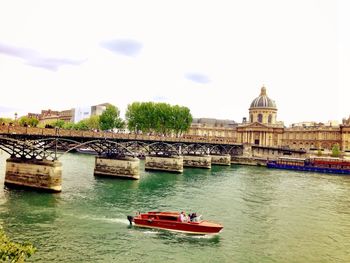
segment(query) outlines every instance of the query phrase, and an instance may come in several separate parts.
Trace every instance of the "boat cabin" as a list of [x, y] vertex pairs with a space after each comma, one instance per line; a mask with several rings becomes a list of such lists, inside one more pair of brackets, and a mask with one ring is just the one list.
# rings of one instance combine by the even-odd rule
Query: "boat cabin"
[[[170, 221], [175, 221], [180, 222], [180, 213], [178, 212], [147, 212], [149, 213], [140, 214], [141, 219], [146, 220], [151, 220]], [[187, 222], [198, 222], [202, 221], [201, 218], [201, 216], [196, 216], [192, 218]]]
[[343, 159], [339, 158], [331, 157], [314, 157], [311, 162], [314, 166], [328, 168], [343, 169], [350, 170], [350, 160]]
[[305, 164], [306, 159], [305, 158], [287, 157], [279, 157], [275, 163], [279, 165], [285, 165], [300, 166], [304, 166]]
[[175, 221], [179, 221], [179, 216], [180, 214], [176, 212], [147, 212], [149, 213], [141, 214], [141, 218], [144, 219], [149, 219], [154, 220], [154, 219], [158, 220]]

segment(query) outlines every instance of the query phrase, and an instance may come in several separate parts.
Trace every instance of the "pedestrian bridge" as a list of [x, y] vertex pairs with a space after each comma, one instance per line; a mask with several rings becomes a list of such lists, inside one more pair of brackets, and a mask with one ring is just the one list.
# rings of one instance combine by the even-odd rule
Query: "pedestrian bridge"
[[84, 131], [13, 126], [1, 125], [0, 130], [0, 149], [8, 153], [11, 157], [7, 160], [5, 180], [5, 184], [9, 186], [22, 186], [52, 191], [61, 191], [61, 181], [62, 165], [58, 158], [67, 153], [78, 150], [88, 150], [96, 154], [94, 174], [122, 178], [139, 179], [139, 157], [145, 157], [145, 169], [182, 173], [184, 167], [211, 168], [211, 164], [224, 165], [230, 165], [232, 156], [241, 155], [244, 147], [229, 138], [194, 136], [162, 136], [138, 134], [131, 134], [96, 131]]

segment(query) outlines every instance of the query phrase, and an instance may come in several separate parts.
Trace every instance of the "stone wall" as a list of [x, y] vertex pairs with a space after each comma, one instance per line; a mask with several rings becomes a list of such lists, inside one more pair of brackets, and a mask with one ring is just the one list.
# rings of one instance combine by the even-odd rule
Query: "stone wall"
[[188, 167], [207, 168], [211, 168], [211, 157], [208, 155], [203, 155], [199, 156], [195, 155], [183, 155], [183, 165], [184, 167]]
[[45, 191], [54, 192], [60, 192], [62, 189], [61, 182], [62, 184], [62, 166], [61, 162], [57, 161], [37, 160], [31, 160], [14, 158], [10, 158], [6, 160], [6, 164], [5, 185], [8, 186], [23, 187], [37, 189]]
[[231, 164], [240, 164], [245, 165], [262, 166], [266, 166], [267, 162], [268, 159], [262, 158], [249, 157], [233, 156], [231, 159]]
[[104, 157], [100, 157], [96, 156], [95, 159], [95, 165], [94, 174], [98, 176], [105, 176], [122, 178], [129, 179], [140, 179], [139, 171], [139, 167], [140, 159], [131, 157], [126, 157], [122, 159], [109, 159]]
[[222, 165], [229, 166], [231, 163], [231, 156], [227, 154], [228, 155], [211, 155], [211, 163], [217, 165]]
[[164, 157], [156, 156], [146, 156], [145, 161], [145, 169], [148, 170], [156, 170], [173, 172], [182, 173], [183, 171], [183, 157], [181, 156]]

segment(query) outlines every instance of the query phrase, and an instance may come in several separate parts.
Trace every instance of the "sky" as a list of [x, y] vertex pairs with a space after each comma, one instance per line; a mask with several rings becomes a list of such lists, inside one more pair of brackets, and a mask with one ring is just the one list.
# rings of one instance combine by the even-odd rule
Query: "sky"
[[126, 1], [114, 0], [40, 0], [0, 0], [0, 117], [14, 117], [15, 111], [20, 116], [32, 112], [39, 112], [43, 109], [61, 110], [109, 102], [118, 107], [123, 118], [128, 104], [137, 101], [165, 102], [189, 107], [193, 116], [234, 120], [241, 123], [243, 117], [247, 117], [250, 104], [259, 94], [262, 86], [266, 86], [268, 96], [276, 102], [278, 110], [277, 119], [288, 125], [294, 122], [340, 120], [350, 115], [350, 18], [350, 0], [218, 0], [214, 1], [178, 0], [130, 0]]

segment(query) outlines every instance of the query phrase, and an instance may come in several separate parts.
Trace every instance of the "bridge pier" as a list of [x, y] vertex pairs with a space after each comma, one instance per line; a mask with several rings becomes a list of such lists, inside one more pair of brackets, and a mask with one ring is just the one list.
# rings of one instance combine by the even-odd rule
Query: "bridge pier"
[[135, 157], [125, 157], [118, 159], [110, 159], [106, 157], [102, 157], [96, 156], [95, 159], [95, 163], [94, 176], [105, 176], [119, 178], [132, 179], [136, 179], [136, 180], [140, 178], [139, 171], [139, 166], [140, 160]]
[[50, 192], [61, 192], [62, 188], [62, 166], [61, 162], [57, 161], [30, 159], [10, 158], [6, 160], [6, 166], [5, 179], [4, 184], [9, 187], [13, 187], [28, 188]]
[[146, 156], [145, 161], [145, 170], [155, 170], [173, 172], [178, 173], [182, 173], [183, 171], [183, 157], [181, 156], [171, 156], [167, 157], [163, 156]]
[[183, 155], [183, 166], [186, 167], [206, 168], [209, 169], [211, 168], [211, 156], [207, 155]]
[[216, 165], [220, 165], [229, 166], [231, 165], [231, 156], [228, 154], [224, 155], [211, 155], [211, 163]]

